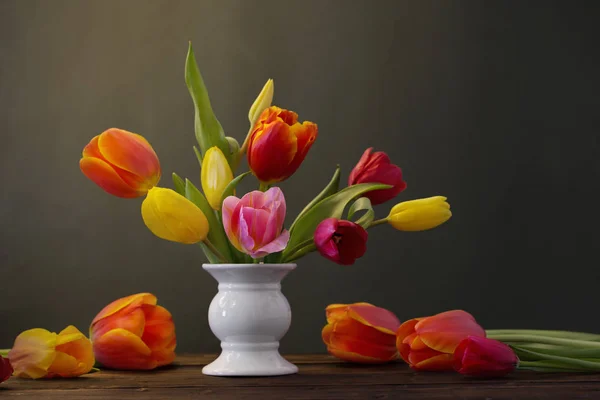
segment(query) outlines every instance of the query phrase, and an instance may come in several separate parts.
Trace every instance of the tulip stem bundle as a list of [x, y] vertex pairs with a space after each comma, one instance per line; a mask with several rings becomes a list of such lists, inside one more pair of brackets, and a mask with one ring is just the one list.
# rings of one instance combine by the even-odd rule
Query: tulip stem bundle
[[520, 359], [519, 368], [548, 372], [563, 372], [600, 371], [600, 335], [579, 332], [561, 331], [527, 330], [487, 330], [488, 338], [498, 340], [510, 345]]

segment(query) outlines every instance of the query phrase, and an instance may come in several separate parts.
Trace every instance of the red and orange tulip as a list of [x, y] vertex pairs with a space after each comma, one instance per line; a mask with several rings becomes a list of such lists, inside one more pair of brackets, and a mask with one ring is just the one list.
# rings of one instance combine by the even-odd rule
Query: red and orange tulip
[[381, 204], [395, 197], [406, 188], [407, 184], [403, 179], [401, 169], [396, 165], [391, 163], [389, 156], [384, 152], [379, 151], [372, 154], [373, 148], [368, 148], [363, 155], [357, 164], [350, 173], [348, 181], [348, 186], [363, 183], [380, 183], [392, 186], [391, 188], [371, 191], [363, 195], [369, 199], [373, 205]]
[[141, 293], [119, 299], [106, 306], [94, 319], [90, 327], [90, 333], [96, 358], [103, 366], [115, 369], [138, 370], [149, 370], [161, 366], [169, 364], [174, 360], [176, 343], [175, 329], [171, 314], [164, 308], [157, 305], [157, 298], [149, 293]]
[[137, 134], [115, 128], [111, 128], [96, 136], [85, 146], [80, 164], [81, 171], [91, 180], [108, 193], [123, 198], [133, 198], [143, 196], [158, 183], [161, 175], [161, 170], [158, 158], [152, 147], [145, 138]]
[[401, 325], [397, 332], [397, 347], [403, 360], [416, 370], [453, 370], [453, 354], [459, 343], [469, 336], [485, 337], [485, 330], [479, 326], [472, 315], [462, 310], [454, 310], [441, 313], [433, 316], [408, 320]]
[[330, 354], [343, 360], [360, 363], [383, 363], [398, 359], [398, 354], [395, 343], [395, 333], [401, 323], [391, 311], [366, 303], [348, 304], [331, 304], [326, 309], [327, 324], [322, 331], [322, 338]]
[[16, 338], [13, 346], [7, 355], [14, 370], [14, 375], [18, 377], [36, 379], [40, 378], [75, 377], [90, 372], [95, 362], [90, 340], [74, 326], [69, 326], [58, 334], [39, 328], [31, 329], [23, 332]]
[[298, 115], [294, 112], [279, 108], [275, 106], [271, 106], [263, 111], [250, 136], [247, 154], [248, 163], [254, 175], [263, 183], [269, 184], [285, 180], [296, 171], [306, 156], [318, 134], [317, 124], [306, 121], [302, 123], [298, 123]]

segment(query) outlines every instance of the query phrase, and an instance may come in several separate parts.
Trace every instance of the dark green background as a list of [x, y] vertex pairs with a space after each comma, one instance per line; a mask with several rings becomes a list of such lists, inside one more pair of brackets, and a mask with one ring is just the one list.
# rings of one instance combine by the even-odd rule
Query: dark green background
[[[227, 133], [242, 141], [247, 129], [247, 110], [268, 77], [276, 79], [275, 103], [319, 124], [319, 136], [302, 167], [283, 187], [292, 217], [325, 185], [338, 162], [343, 166], [343, 182], [367, 146], [385, 151], [402, 167], [409, 186], [399, 201], [440, 194], [448, 196], [455, 217], [436, 231], [403, 234], [385, 226], [370, 231], [368, 253], [353, 266], [340, 267], [314, 254], [300, 260], [298, 268], [284, 282], [283, 289], [293, 308], [293, 324], [282, 345], [285, 352], [323, 352], [320, 334], [327, 304], [366, 301], [391, 309], [403, 320], [455, 308], [470, 310], [485, 327], [569, 329], [599, 332], [598, 308], [598, 155], [599, 109], [598, 2], [388, 1], [62, 1], [0, 0], [0, 281], [0, 347], [9, 347], [17, 333], [34, 326], [58, 330], [71, 323], [85, 332], [92, 318], [105, 304], [121, 296], [149, 290], [174, 314], [180, 352], [215, 352], [219, 348], [207, 325], [207, 309], [217, 285], [201, 268], [204, 258], [199, 248], [159, 240], [146, 229], [140, 217], [141, 199], [122, 200], [104, 193], [81, 174], [78, 166], [81, 150], [91, 137], [114, 125], [145, 135], [159, 154], [163, 169], [162, 185], [171, 187], [171, 171], [199, 182], [199, 169], [193, 153], [193, 107], [182, 76], [188, 40], [192, 40], [215, 110]], [[381, 218], [392, 204], [384, 204], [376, 210]]]

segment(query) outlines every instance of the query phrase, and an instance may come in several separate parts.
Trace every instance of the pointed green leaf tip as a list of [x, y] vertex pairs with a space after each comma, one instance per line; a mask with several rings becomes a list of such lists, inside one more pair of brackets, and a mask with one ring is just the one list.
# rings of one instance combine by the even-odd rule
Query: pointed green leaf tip
[[208, 93], [196, 62], [191, 42], [190, 41], [185, 66], [185, 81], [195, 106], [195, 120], [194, 125], [196, 138], [198, 142], [202, 155], [204, 155], [208, 149], [214, 146], [219, 147], [227, 159], [231, 168], [233, 156], [230, 152], [230, 148], [222, 127], [220, 123], [213, 112]]

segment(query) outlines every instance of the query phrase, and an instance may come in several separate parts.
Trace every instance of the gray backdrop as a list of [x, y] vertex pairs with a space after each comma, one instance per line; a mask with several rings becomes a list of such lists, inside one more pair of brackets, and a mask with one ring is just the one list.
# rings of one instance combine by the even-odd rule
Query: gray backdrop
[[[338, 162], [343, 166], [343, 181], [368, 145], [387, 152], [403, 169], [409, 188], [398, 197], [402, 200], [442, 194], [452, 203], [453, 220], [435, 231], [402, 234], [385, 225], [370, 232], [368, 253], [353, 266], [341, 267], [314, 254], [301, 260], [282, 287], [293, 308], [293, 324], [282, 345], [285, 352], [324, 352], [320, 336], [326, 304], [365, 301], [394, 310], [402, 320], [455, 308], [470, 310], [486, 328], [537, 328], [600, 331], [596, 310], [598, 303], [598, 145], [599, 111], [597, 3], [438, 1], [52, 1], [0, 0], [0, 228], [0, 347], [9, 347], [17, 333], [34, 326], [58, 330], [71, 323], [86, 331], [91, 319], [109, 300], [142, 291], [154, 292], [175, 317], [180, 352], [215, 352], [219, 348], [207, 325], [207, 308], [217, 285], [201, 268], [204, 258], [199, 248], [162, 241], [147, 231], [140, 217], [141, 199], [123, 200], [104, 193], [81, 174], [78, 166], [81, 150], [91, 137], [114, 125], [145, 135], [159, 154], [164, 173], [161, 185], [171, 187], [171, 171], [199, 182], [199, 169], [193, 153], [193, 107], [182, 76], [188, 40], [192, 40], [215, 110], [228, 135], [242, 139], [247, 130], [247, 109], [268, 77], [276, 79], [276, 103], [318, 123], [320, 135], [300, 170], [283, 186], [291, 213], [296, 214], [325, 185]], [[384, 217], [391, 203], [376, 209]]]

